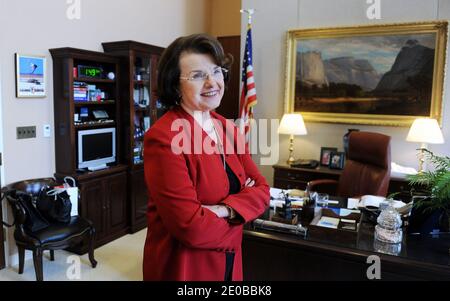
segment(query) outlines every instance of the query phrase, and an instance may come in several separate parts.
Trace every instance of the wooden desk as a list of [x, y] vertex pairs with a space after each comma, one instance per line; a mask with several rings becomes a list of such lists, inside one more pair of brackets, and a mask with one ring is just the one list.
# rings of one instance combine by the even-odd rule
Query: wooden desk
[[[319, 235], [314, 237], [310, 235], [303, 237], [266, 230], [255, 230], [247, 224], [243, 239], [243, 262], [244, 280], [368, 280], [367, 274], [368, 268], [373, 265], [373, 261], [367, 262], [369, 255], [377, 255], [380, 260], [380, 272], [381, 280], [450, 280], [450, 233], [444, 233], [437, 235], [409, 235], [404, 231], [402, 244], [386, 244], [374, 239], [374, 225], [367, 222], [361, 222], [356, 240], [344, 241], [336, 239], [331, 241]], [[334, 198], [340, 202], [335, 207], [347, 208], [347, 200], [343, 198]], [[260, 218], [268, 218], [268, 211]], [[304, 222], [305, 227], [308, 223]]]
[[[403, 240], [400, 245], [382, 243], [374, 239], [374, 225], [367, 222], [361, 222], [356, 240], [338, 240], [337, 236], [331, 241], [319, 235], [314, 236], [308, 234], [304, 237], [276, 232], [269, 230], [255, 230], [247, 224], [243, 239], [243, 262], [244, 280], [367, 280], [367, 270], [373, 263], [367, 263], [368, 256], [376, 255], [380, 258], [381, 280], [450, 280], [450, 232], [433, 236], [407, 235], [405, 230]], [[333, 198], [340, 201], [336, 207], [347, 208], [347, 200], [343, 198]], [[268, 218], [268, 211], [260, 218]], [[300, 218], [305, 226], [307, 225], [303, 218]]]
[[[293, 168], [287, 165], [274, 165], [274, 180], [273, 187], [285, 189], [297, 189], [304, 190], [308, 182], [312, 180], [323, 179], [331, 179], [338, 180], [342, 172], [341, 170], [331, 169], [321, 166], [315, 169], [299, 168]], [[396, 198], [405, 199], [409, 197], [411, 188], [406, 179], [391, 177], [391, 178], [388, 190], [388, 194], [395, 192], [401, 193]], [[323, 191], [326, 192], [333, 194], [328, 191]]]
[[291, 235], [268, 231], [245, 230], [243, 241], [243, 262], [244, 280], [259, 280], [264, 281], [289, 280], [293, 281], [306, 280], [367, 280], [367, 270], [373, 263], [367, 263], [368, 256], [377, 255], [380, 259], [380, 275], [382, 280], [450, 280], [450, 233], [441, 234], [437, 237], [415, 235], [406, 237], [398, 255], [390, 255], [382, 253], [383, 246], [373, 239], [373, 229], [365, 227], [360, 231], [359, 239], [353, 244], [346, 244], [332, 243], [309, 238], [301, 238]]

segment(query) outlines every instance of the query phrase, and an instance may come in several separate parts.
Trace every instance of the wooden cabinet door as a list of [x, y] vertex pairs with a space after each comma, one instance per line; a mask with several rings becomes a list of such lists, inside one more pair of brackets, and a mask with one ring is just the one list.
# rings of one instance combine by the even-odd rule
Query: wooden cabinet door
[[145, 228], [146, 224], [146, 217], [148, 198], [148, 194], [146, 186], [145, 180], [144, 169], [136, 171], [131, 172], [130, 180], [132, 181], [131, 186], [132, 191], [131, 200], [131, 231], [135, 232]]
[[103, 180], [99, 179], [86, 182], [79, 182], [80, 189], [81, 211], [80, 215], [88, 219], [93, 222], [96, 232], [96, 240], [99, 240], [107, 235], [106, 226], [105, 213], [106, 209], [105, 198], [105, 189], [103, 184]]
[[106, 209], [107, 215], [106, 219], [107, 225], [107, 231], [111, 234], [115, 232], [123, 229], [127, 227], [127, 175], [125, 171], [121, 173], [117, 174], [104, 178], [104, 186], [106, 190]]
[[2, 222], [2, 204], [0, 201], [0, 270], [4, 268], [5, 266], [5, 262], [4, 245], [3, 229]]

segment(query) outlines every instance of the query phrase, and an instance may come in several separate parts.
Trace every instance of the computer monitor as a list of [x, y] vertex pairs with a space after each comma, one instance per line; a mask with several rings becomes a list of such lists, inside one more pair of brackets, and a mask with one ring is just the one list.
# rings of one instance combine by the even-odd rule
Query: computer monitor
[[90, 170], [97, 170], [107, 168], [107, 164], [116, 162], [116, 136], [115, 138], [116, 128], [101, 128], [99, 129], [82, 130], [78, 131], [78, 169], [87, 168]]

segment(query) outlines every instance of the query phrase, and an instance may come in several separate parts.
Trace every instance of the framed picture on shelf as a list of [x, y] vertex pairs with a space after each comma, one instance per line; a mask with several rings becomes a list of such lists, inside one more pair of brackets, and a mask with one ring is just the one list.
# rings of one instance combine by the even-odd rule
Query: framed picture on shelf
[[321, 147], [320, 160], [320, 165], [323, 166], [329, 166], [330, 162], [331, 154], [333, 152], [337, 152], [337, 148], [329, 147]]
[[329, 168], [334, 169], [342, 169], [344, 168], [345, 158], [345, 153], [343, 152], [331, 152], [330, 155], [330, 159]]
[[15, 56], [16, 78], [16, 98], [37, 98], [46, 96], [46, 58], [42, 56], [24, 55], [16, 53]]
[[305, 121], [398, 126], [410, 126], [417, 117], [436, 118], [441, 124], [443, 91], [447, 38], [448, 21], [432, 21], [428, 22], [381, 24], [346, 27], [289, 30], [287, 34], [287, 43], [285, 109], [287, 113], [301, 112]]

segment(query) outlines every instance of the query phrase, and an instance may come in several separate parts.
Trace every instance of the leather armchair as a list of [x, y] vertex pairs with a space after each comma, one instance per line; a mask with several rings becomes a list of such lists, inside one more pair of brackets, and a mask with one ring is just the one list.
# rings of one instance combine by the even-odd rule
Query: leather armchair
[[33, 259], [37, 282], [43, 280], [42, 256], [44, 250], [50, 250], [50, 260], [54, 261], [54, 250], [63, 249], [74, 246], [83, 242], [86, 238], [89, 242], [89, 259], [93, 268], [97, 265], [94, 255], [95, 229], [91, 221], [79, 216], [72, 216], [69, 224], [56, 223], [52, 223], [47, 227], [38, 231], [32, 232], [24, 225], [29, 217], [24, 207], [17, 197], [17, 191], [25, 192], [34, 196], [36, 196], [43, 186], [57, 184], [53, 178], [43, 178], [39, 179], [27, 180], [11, 184], [2, 188], [2, 200], [5, 196], [13, 212], [15, 226], [14, 235], [19, 255], [19, 274], [23, 274], [25, 249], [33, 251]]
[[368, 194], [382, 196], [386, 196], [388, 189], [390, 178], [390, 168], [391, 160], [390, 143], [391, 137], [382, 134], [369, 132], [352, 132], [349, 137], [349, 149], [347, 161], [343, 171], [338, 181], [326, 179], [314, 180], [308, 183], [307, 188], [308, 191], [320, 191], [321, 185], [334, 185], [336, 189], [335, 195], [343, 197], [356, 197]]

